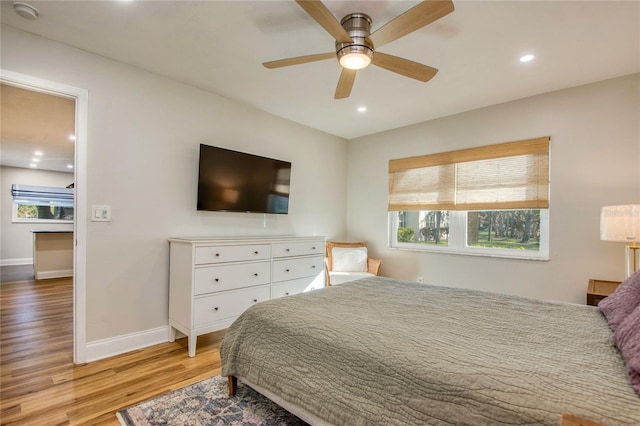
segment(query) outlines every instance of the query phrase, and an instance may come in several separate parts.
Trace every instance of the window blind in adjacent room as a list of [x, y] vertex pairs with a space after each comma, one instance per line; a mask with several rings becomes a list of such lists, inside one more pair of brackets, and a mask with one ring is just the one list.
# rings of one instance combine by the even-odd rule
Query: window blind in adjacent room
[[14, 203], [23, 204], [45, 206], [51, 205], [63, 207], [74, 207], [74, 190], [68, 188], [41, 186], [18, 184], [12, 184], [11, 191]]
[[541, 209], [549, 207], [549, 146], [550, 136], [533, 139], [394, 160], [389, 160], [389, 211], [422, 210], [488, 210], [511, 209]]

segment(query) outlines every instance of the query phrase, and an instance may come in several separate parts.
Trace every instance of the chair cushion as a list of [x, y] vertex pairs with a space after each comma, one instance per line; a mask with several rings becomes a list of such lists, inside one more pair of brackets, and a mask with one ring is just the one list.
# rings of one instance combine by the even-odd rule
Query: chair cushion
[[368, 269], [367, 264], [367, 260], [368, 256], [366, 247], [355, 247], [351, 248], [333, 247], [331, 255], [332, 255], [331, 268], [332, 271], [341, 272], [367, 272]]
[[373, 276], [375, 275], [367, 272], [330, 272], [330, 282], [331, 286], [341, 284], [347, 282], [354, 281], [361, 278]]

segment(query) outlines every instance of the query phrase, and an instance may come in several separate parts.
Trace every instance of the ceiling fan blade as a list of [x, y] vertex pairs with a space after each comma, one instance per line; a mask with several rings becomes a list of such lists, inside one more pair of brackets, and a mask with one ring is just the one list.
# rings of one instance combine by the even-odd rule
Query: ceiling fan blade
[[335, 17], [326, 7], [321, 1], [313, 0], [296, 0], [299, 6], [303, 9], [337, 41], [343, 43], [351, 43], [353, 40]]
[[270, 69], [289, 66], [312, 62], [323, 60], [327, 59], [336, 58], [336, 52], [330, 52], [328, 53], [316, 54], [303, 56], [284, 59], [267, 62], [263, 63], [263, 66]]
[[349, 69], [343, 68], [339, 79], [334, 98], [337, 99], [343, 99], [349, 97], [354, 83], [357, 71]]
[[421, 28], [437, 20], [454, 11], [454, 6], [451, 0], [426, 0], [390, 21], [382, 27], [372, 33], [369, 38], [372, 40], [376, 49], [382, 46]]
[[372, 64], [393, 72], [424, 82], [428, 81], [437, 74], [438, 70], [434, 68], [413, 61], [379, 52], [376, 51], [372, 59]]

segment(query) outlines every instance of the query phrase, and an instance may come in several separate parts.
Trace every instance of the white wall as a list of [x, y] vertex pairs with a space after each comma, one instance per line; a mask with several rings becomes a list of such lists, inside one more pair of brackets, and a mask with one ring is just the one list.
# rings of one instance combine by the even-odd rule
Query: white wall
[[[599, 212], [603, 205], [640, 203], [640, 78], [638, 74], [593, 84], [577, 87], [489, 107], [349, 141], [347, 227], [350, 240], [367, 240], [373, 255], [383, 258], [382, 275], [415, 281], [418, 275], [433, 284], [480, 289], [545, 299], [584, 303], [588, 278], [623, 280], [624, 244], [599, 241]], [[388, 160], [531, 138], [540, 136], [551, 136], [550, 262], [542, 262], [407, 251], [387, 248]]]
[[[2, 26], [2, 68], [89, 90], [88, 135], [88, 212], [91, 204], [111, 205], [113, 220], [109, 223], [88, 221], [87, 238], [87, 341], [92, 342], [168, 325], [168, 236], [266, 235], [291, 234], [339, 237], [345, 234], [347, 144], [345, 140], [270, 115], [221, 97], [136, 68], [23, 32], [11, 27]], [[272, 215], [202, 212], [196, 212], [196, 195], [199, 143], [204, 143], [293, 162], [289, 215]]]
[[27, 264], [32, 263], [33, 255], [33, 238], [31, 230], [36, 229], [65, 230], [73, 230], [73, 223], [65, 224], [48, 224], [44, 225], [36, 223], [12, 223], [12, 203], [11, 188], [12, 184], [20, 184], [65, 187], [73, 182], [74, 178], [73, 173], [67, 173], [10, 167], [0, 167], [0, 201], [1, 205], [0, 236], [1, 243], [0, 250], [0, 265], [6, 265]]

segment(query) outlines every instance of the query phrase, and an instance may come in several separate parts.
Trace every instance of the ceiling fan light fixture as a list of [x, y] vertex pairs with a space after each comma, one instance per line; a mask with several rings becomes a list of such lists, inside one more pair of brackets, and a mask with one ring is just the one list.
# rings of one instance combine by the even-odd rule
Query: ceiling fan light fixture
[[374, 52], [373, 46], [367, 38], [370, 34], [371, 19], [367, 14], [357, 12], [347, 15], [341, 20], [341, 24], [353, 41], [348, 43], [343, 43], [336, 41], [336, 52], [340, 65], [344, 68], [352, 70], [359, 70], [368, 66], [371, 62]]
[[371, 62], [374, 52], [366, 46], [352, 45], [339, 50], [337, 53], [340, 65], [344, 68], [354, 70], [362, 69], [368, 66]]
[[[338, 21], [332, 12], [324, 5], [322, 0], [296, 0], [297, 4], [328, 33], [335, 39], [335, 55], [342, 68], [333, 99], [343, 99], [350, 96], [357, 72], [371, 64], [398, 74], [426, 83], [436, 75], [438, 69], [409, 60], [380, 52], [374, 57], [377, 48], [407, 35], [441, 18], [454, 11], [453, 1], [449, 0], [425, 0], [396, 17], [371, 33], [372, 19], [366, 13], [358, 12], [348, 14]], [[332, 52], [295, 57], [262, 63], [269, 69], [320, 61], [334, 57]]]

